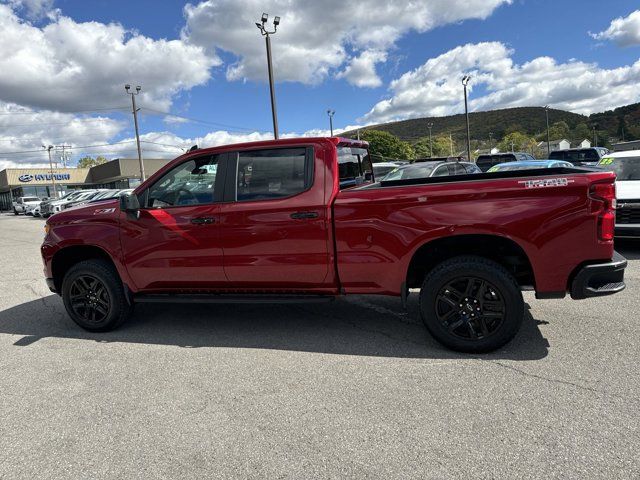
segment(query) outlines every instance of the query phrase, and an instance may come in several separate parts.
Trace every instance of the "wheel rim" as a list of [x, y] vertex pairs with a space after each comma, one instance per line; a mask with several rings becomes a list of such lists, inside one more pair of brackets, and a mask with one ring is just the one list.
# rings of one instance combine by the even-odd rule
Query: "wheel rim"
[[481, 278], [475, 277], [459, 277], [444, 285], [439, 291], [436, 297], [436, 316], [441, 325], [452, 335], [467, 340], [481, 340], [493, 335], [500, 327], [504, 321], [506, 310], [504, 298], [495, 285]]
[[104, 284], [98, 279], [90, 275], [81, 275], [74, 280], [71, 286], [69, 299], [73, 311], [79, 317], [87, 323], [98, 324], [108, 317], [111, 309], [110, 297]]

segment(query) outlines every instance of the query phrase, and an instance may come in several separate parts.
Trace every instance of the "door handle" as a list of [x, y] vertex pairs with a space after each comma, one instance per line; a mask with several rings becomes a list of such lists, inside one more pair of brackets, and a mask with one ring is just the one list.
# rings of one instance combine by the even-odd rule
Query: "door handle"
[[191, 223], [200, 225], [211, 224], [215, 223], [215, 219], [212, 217], [197, 217], [199, 218], [194, 218], [190, 220]]
[[290, 217], [293, 219], [311, 219], [318, 218], [319, 215], [318, 212], [308, 211], [304, 212], [296, 212], [291, 214]]

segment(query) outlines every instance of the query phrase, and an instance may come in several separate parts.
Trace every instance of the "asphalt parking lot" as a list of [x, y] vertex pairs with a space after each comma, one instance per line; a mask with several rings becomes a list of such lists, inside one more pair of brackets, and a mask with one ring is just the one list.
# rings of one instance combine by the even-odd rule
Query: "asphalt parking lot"
[[43, 220], [0, 214], [0, 477], [7, 478], [338, 478], [638, 478], [640, 474], [640, 371], [640, 243], [624, 243], [617, 247], [629, 260], [626, 291], [616, 296], [582, 301], [536, 301], [530, 293], [525, 294], [530, 310], [521, 333], [509, 346], [491, 355], [471, 356], [447, 351], [432, 340], [418, 321], [416, 294], [405, 313], [396, 299], [363, 297], [310, 306], [174, 305], [138, 305], [134, 318], [117, 331], [94, 335], [78, 329], [65, 314], [60, 298], [50, 293], [44, 284], [39, 248], [43, 235]]

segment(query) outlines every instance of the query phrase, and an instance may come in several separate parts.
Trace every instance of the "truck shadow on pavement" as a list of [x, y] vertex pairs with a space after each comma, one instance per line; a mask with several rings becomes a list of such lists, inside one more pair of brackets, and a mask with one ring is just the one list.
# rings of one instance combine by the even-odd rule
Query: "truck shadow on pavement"
[[[398, 299], [382, 297], [355, 297], [326, 304], [282, 305], [227, 305], [143, 304], [137, 305], [133, 316], [117, 330], [105, 333], [90, 333], [79, 328], [68, 317], [58, 296], [51, 295], [0, 311], [0, 333], [21, 336], [14, 341], [15, 346], [28, 347], [45, 338], [64, 338], [106, 342], [171, 345], [187, 348], [251, 348], [366, 356], [456, 359], [470, 356], [450, 351], [439, 344], [429, 335], [419, 319], [416, 294], [410, 297], [407, 311], [403, 310]], [[546, 357], [549, 345], [537, 326], [542, 322], [536, 322], [527, 311], [523, 326], [519, 334], [510, 344], [496, 352], [473, 357], [488, 359], [536, 360]]]

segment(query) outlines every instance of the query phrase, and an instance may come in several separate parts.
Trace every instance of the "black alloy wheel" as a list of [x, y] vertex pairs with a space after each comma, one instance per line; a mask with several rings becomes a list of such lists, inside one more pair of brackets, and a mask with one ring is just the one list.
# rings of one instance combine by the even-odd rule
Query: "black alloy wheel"
[[435, 267], [425, 276], [420, 293], [420, 313], [426, 327], [436, 340], [453, 350], [478, 353], [489, 352], [500, 348], [512, 339], [518, 332], [525, 314], [524, 303], [520, 287], [512, 274], [501, 265], [487, 258], [476, 256], [459, 256], [444, 261]]
[[461, 277], [450, 282], [441, 288], [436, 297], [436, 315], [439, 322], [453, 335], [467, 340], [482, 339], [494, 334], [502, 324], [506, 314], [505, 303], [497, 288], [491, 283], [481, 278], [475, 277]]
[[82, 275], [75, 278], [70, 288], [69, 297], [71, 307], [77, 316], [81, 318], [89, 324], [101, 324], [111, 311], [111, 299], [105, 286], [100, 280], [93, 276], [89, 275]]
[[117, 327], [129, 317], [133, 308], [131, 300], [127, 298], [124, 286], [114, 265], [104, 259], [91, 259], [81, 261], [71, 267], [64, 277], [61, 292], [65, 307], [71, 319], [84, 329], [95, 332], [102, 332], [112, 330]]

